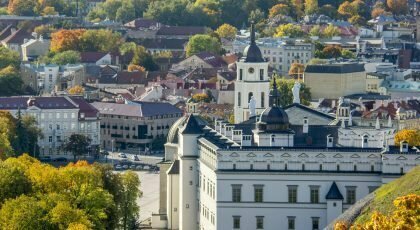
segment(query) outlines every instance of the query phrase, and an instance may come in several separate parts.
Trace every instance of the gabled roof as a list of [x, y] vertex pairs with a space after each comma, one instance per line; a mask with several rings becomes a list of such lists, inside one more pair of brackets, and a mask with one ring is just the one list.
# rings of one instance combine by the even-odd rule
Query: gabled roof
[[184, 47], [188, 41], [187, 39], [166, 39], [162, 38], [164, 39], [144, 39], [141, 40], [136, 43], [143, 46], [147, 49], [163, 49], [180, 50], [184, 51]]
[[10, 36], [12, 29], [12, 25], [10, 24], [4, 28], [0, 33], [0, 41], [8, 37], [9, 36]]
[[153, 19], [139, 18], [136, 19], [131, 21], [123, 25], [126, 27], [135, 28], [133, 29], [145, 28], [149, 28], [153, 26], [157, 26], [159, 23], [159, 22]]
[[149, 117], [174, 114], [180, 114], [183, 112], [174, 106], [168, 103], [154, 102], [142, 102], [132, 101], [127, 104], [108, 103], [100, 102], [95, 102], [91, 104], [98, 109], [101, 114], [118, 115], [140, 117]]
[[7, 38], [5, 38], [2, 42], [9, 44], [23, 44], [25, 39], [30, 38], [31, 36], [31, 34], [25, 30], [21, 29], [20, 29], [16, 31], [15, 32], [10, 34]]
[[334, 181], [331, 186], [326, 196], [326, 199], [341, 200], [345, 199], [343, 197], [343, 196], [339, 190], [335, 182], [336, 181]]
[[84, 63], [95, 63], [109, 53], [97, 52], [82, 52], [80, 53], [81, 57], [81, 62]]
[[190, 36], [198, 34], [202, 34], [206, 33], [207, 29], [206, 27], [192, 26], [170, 26], [166, 27], [163, 27], [158, 30], [157, 35], [183, 35]]
[[195, 115], [190, 114], [188, 118], [187, 119], [186, 123], [181, 133], [184, 134], [202, 134], [202, 129], [199, 125], [197, 121], [194, 116]]
[[195, 55], [200, 58], [202, 60], [214, 68], [219, 67], [227, 66], [227, 64], [221, 56], [217, 55], [207, 52], [201, 52]]

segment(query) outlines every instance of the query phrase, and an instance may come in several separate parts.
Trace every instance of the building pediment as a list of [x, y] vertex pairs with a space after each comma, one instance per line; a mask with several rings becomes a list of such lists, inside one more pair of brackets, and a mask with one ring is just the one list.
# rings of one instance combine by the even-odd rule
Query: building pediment
[[336, 158], [342, 158], [344, 157], [340, 154], [337, 154], [332, 157]]
[[253, 153], [249, 153], [248, 155], [247, 153], [247, 157], [255, 157], [257, 156]]
[[267, 153], [263, 156], [266, 157], [272, 157], [274, 156], [270, 153]]
[[323, 154], [321, 153], [315, 156], [318, 158], [323, 158], [327, 157]]
[[367, 157], [370, 158], [378, 158], [378, 156], [374, 154], [371, 154]]
[[354, 154], [350, 157], [353, 158], [360, 158], [360, 156], [356, 154]]
[[399, 156], [399, 157], [395, 159], [399, 160], [407, 160], [407, 158], [403, 156]]
[[305, 158], [309, 157], [307, 154], [303, 153], [301, 154], [297, 157]]
[[235, 152], [229, 155], [232, 157], [239, 157], [239, 154]]
[[280, 156], [282, 157], [290, 157], [291, 155], [287, 153], [285, 153]]

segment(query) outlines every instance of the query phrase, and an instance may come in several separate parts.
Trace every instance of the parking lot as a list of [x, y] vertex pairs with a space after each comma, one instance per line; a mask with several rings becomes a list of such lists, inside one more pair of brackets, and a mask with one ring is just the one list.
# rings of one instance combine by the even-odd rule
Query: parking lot
[[161, 162], [164, 158], [159, 156], [141, 155], [131, 154], [127, 153], [123, 153], [111, 152], [107, 157], [106, 161], [114, 166], [114, 169], [118, 171], [121, 170], [127, 170], [127, 169], [139, 171], [141, 170], [152, 171], [158, 171], [157, 163]]

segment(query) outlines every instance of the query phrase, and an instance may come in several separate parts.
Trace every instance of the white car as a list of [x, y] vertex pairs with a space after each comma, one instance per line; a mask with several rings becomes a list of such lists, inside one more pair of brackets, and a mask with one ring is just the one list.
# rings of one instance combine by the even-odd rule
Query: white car
[[117, 155], [121, 158], [125, 158], [123, 159], [127, 158], [126, 154], [124, 153], [120, 153]]

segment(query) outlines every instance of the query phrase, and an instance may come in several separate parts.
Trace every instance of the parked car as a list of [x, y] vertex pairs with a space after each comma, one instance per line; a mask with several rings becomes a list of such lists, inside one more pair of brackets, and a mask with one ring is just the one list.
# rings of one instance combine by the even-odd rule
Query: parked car
[[63, 157], [57, 157], [59, 158], [54, 158], [53, 161], [56, 162], [66, 162], [69, 160], [67, 158]]
[[122, 168], [124, 169], [128, 169], [130, 167], [127, 165], [123, 165]]
[[51, 162], [51, 157], [49, 156], [44, 156], [39, 158], [41, 162]]
[[121, 170], [122, 169], [121, 165], [115, 165], [115, 169], [117, 170]]
[[133, 161], [140, 161], [139, 157], [137, 155], [133, 155], [132, 158]]
[[129, 168], [134, 170], [136, 167], [135, 165], [130, 165], [130, 167]]
[[142, 170], [143, 168], [143, 166], [141, 165], [137, 165], [136, 168], [138, 170]]
[[120, 153], [117, 155], [121, 158], [125, 158], [123, 159], [127, 158], [126, 154], [124, 153]]

